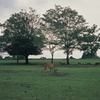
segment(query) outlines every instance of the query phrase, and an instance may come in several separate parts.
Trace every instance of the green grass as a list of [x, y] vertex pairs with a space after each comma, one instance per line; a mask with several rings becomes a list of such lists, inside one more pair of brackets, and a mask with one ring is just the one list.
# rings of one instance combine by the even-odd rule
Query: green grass
[[[94, 64], [97, 62], [100, 62], [100, 58], [98, 59], [70, 59], [70, 64], [77, 64], [78, 63], [85, 64], [89, 63]], [[31, 63], [37, 63], [41, 64], [42, 63], [51, 62], [51, 60], [49, 59], [42, 60], [38, 59], [32, 59], [28, 61]], [[0, 64], [9, 64], [11, 63], [14, 64], [18, 62], [15, 60], [0, 60]], [[57, 63], [59, 64], [59, 62], [66, 63], [66, 59], [54, 59], [54, 64], [58, 64]], [[19, 63], [25, 63], [25, 60], [19, 60]]]
[[[62, 75], [57, 76], [52, 74], [52, 72], [49, 72], [49, 70], [45, 73], [42, 72], [44, 68], [44, 66], [42, 65], [0, 65], [0, 100], [100, 100], [100, 66], [98, 65], [60, 65], [56, 64], [56, 66], [58, 70], [59, 73], [64, 74], [62, 73], [67, 73], [66, 75], [62, 76]], [[47, 61], [45, 60], [43, 61], [35, 60], [35, 62], [41, 63], [43, 63]], [[63, 60], [56, 60], [55, 63], [57, 63], [60, 61], [62, 62]], [[77, 61], [73, 60], [73, 64], [77, 63]], [[86, 62], [81, 60], [80, 59], [79, 63], [80, 61], [84, 63]], [[29, 61], [33, 63], [34, 61], [31, 60], [32, 61]], [[11, 63], [10, 61], [6, 63]]]

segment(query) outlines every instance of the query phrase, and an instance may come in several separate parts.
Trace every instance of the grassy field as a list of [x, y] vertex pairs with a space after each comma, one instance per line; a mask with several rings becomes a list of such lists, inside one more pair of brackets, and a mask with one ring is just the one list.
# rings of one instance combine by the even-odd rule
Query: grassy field
[[[85, 64], [89, 63], [94, 64], [97, 62], [100, 62], [100, 59], [70, 59], [70, 64], [77, 64], [78, 63]], [[42, 63], [51, 62], [51, 60], [49, 59], [42, 60], [40, 59], [32, 59], [28, 61], [31, 63], [37, 63], [41, 64]], [[7, 64], [12, 63], [13, 64], [17, 62], [16, 60], [0, 60], [0, 64]], [[54, 59], [54, 64], [56, 64], [60, 62], [65, 63], [66, 63], [66, 59]], [[19, 63], [25, 63], [25, 60], [19, 60]]]
[[[100, 65], [95, 65], [96, 62], [100, 62], [100, 59], [96, 60], [94, 60], [91, 62], [92, 60], [71, 60], [72, 65], [60, 65], [59, 62], [66, 62], [63, 60], [56, 60], [54, 61], [59, 74], [58, 76], [53, 74], [53, 73], [48, 70], [45, 72], [43, 72], [44, 67], [45, 66], [41, 64], [39, 65], [18, 65], [14, 64], [10, 65], [11, 63], [15, 63], [16, 61], [7, 60], [5, 61], [0, 61], [1, 65], [0, 66], [0, 100], [100, 100]], [[30, 60], [31, 63], [40, 63], [49, 62], [49, 60]], [[91, 63], [93, 65], [88, 65], [87, 63]], [[25, 61], [20, 61], [20, 63], [23, 63]], [[77, 65], [78, 62], [83, 63]]]

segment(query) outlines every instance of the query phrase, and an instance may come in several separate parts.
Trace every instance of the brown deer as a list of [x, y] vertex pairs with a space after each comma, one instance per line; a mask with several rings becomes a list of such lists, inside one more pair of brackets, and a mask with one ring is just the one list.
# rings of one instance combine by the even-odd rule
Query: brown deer
[[51, 71], [51, 69], [55, 72], [53, 73], [57, 73], [57, 68], [56, 70], [54, 64], [50, 63], [45, 63], [45, 66], [44, 71], [46, 71], [49, 67]]

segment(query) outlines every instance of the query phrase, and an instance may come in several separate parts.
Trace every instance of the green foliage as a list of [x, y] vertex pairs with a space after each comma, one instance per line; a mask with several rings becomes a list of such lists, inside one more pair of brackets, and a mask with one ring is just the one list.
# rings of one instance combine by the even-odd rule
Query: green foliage
[[3, 59], [1, 55], [0, 57], [0, 60]]
[[55, 33], [58, 38], [59, 41], [60, 39], [59, 45], [60, 43], [62, 47], [65, 51], [67, 55], [67, 64], [69, 64], [69, 54], [73, 52], [74, 48], [75, 50], [78, 45], [78, 41], [77, 38], [79, 35], [81, 31], [83, 31], [86, 21], [85, 20], [83, 17], [84, 16], [78, 15], [78, 13], [74, 10], [73, 10], [69, 7], [61, 7], [60, 5], [56, 5], [55, 8], [56, 9], [51, 9], [47, 11], [44, 15], [44, 16], [43, 20], [50, 25], [50, 27], [53, 32], [54, 33]]
[[6, 41], [5, 37], [4, 36], [0, 36], [0, 51], [2, 54], [5, 50], [6, 44], [5, 40]]
[[6, 39], [6, 48], [5, 50], [11, 55], [24, 55], [26, 60], [26, 65], [28, 62], [28, 56], [31, 55], [36, 55], [41, 54], [41, 49], [44, 45], [43, 44], [44, 35], [43, 37], [41, 30], [40, 29], [40, 20], [39, 15], [35, 14], [36, 11], [31, 8], [30, 9], [29, 13], [23, 10], [21, 12], [13, 14], [12, 15], [7, 21], [5, 21], [4, 25], [3, 25], [5, 29], [4, 30], [4, 36]]
[[[89, 52], [84, 52], [82, 56], [83, 59], [87, 59], [91, 58], [91, 53]], [[94, 53], [92, 53], [92, 58], [100, 58]]]
[[54, 55], [55, 52], [61, 49], [61, 46], [59, 42], [60, 42], [58, 37], [54, 30], [56, 29], [51, 25], [51, 24], [46, 22], [45, 20], [44, 22], [44, 18], [41, 19], [43, 19], [41, 24], [41, 28], [43, 33], [45, 37], [44, 43], [45, 47], [44, 50], [46, 50], [50, 51], [51, 57], [51, 63], [53, 63], [53, 59]]
[[84, 32], [80, 37], [79, 35], [80, 41], [79, 39], [80, 43], [80, 48], [79, 49], [84, 51], [83, 57], [85, 55], [90, 55], [90, 58], [96, 57], [98, 55], [96, 54], [99, 48], [100, 48], [100, 44], [99, 37], [100, 39], [99, 33], [97, 36], [96, 34], [99, 30], [98, 28], [97, 30], [97, 25], [93, 25], [91, 28], [87, 27], [86, 32]]
[[[3, 23], [5, 24], [1, 24], [0, 22], [0, 27], [4, 27], [3, 36], [0, 36], [0, 51], [2, 51], [6, 50], [9, 54], [14, 55], [24, 55], [26, 60], [26, 63], [28, 63], [28, 56], [31, 55], [36, 55], [41, 54], [42, 49], [44, 46], [45, 44], [46, 50], [49, 50], [52, 56], [52, 63], [54, 54], [57, 50], [61, 49], [65, 50], [65, 54], [67, 55], [67, 64], [69, 64], [69, 55], [72, 54], [75, 49], [79, 49], [83, 51], [87, 55], [91, 55], [91, 59], [94, 56], [96, 56], [97, 50], [100, 49], [100, 34], [96, 35], [95, 35], [100, 29], [97, 29], [97, 25], [94, 24], [90, 29], [87, 25], [86, 27], [86, 21], [82, 15], [79, 15], [77, 11], [75, 10], [73, 10], [69, 7], [62, 7], [59, 5], [55, 5], [55, 9], [51, 9], [47, 10], [45, 14], [43, 14], [43, 18], [40, 18], [39, 16], [34, 9], [30, 8], [29, 12], [24, 11], [26, 10], [21, 10], [21, 12], [10, 15], [12, 16]], [[42, 33], [43, 31], [43, 35]]]
[[32, 55], [37, 55], [41, 53], [40, 47], [39, 49], [38, 46], [34, 46], [33, 41], [30, 39], [24, 36], [15, 36], [17, 37], [13, 37], [12, 44], [7, 47], [6, 49], [10, 55], [22, 55], [26, 56], [31, 54]]

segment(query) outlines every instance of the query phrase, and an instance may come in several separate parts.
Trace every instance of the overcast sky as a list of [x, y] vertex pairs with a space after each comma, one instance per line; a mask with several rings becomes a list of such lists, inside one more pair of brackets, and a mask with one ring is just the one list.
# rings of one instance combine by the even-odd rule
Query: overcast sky
[[62, 5], [60, 6], [65, 7], [69, 6], [74, 10], [75, 10], [80, 14], [78, 15], [83, 15], [83, 16], [89, 24], [90, 26], [94, 24], [98, 25], [98, 29], [100, 26], [100, 0], [0, 0], [0, 23], [2, 23], [8, 19], [11, 15], [12, 14], [18, 12], [22, 11], [20, 10], [22, 9], [29, 10], [29, 7], [33, 7], [32, 8], [37, 10], [37, 13], [42, 15], [43, 14], [47, 11], [45, 10], [51, 9], [49, 8], [54, 8], [54, 5]]
[[83, 15], [83, 16], [87, 21], [91, 25], [95, 24], [99, 26], [97, 27], [100, 27], [100, 0], [0, 0], [0, 22], [3, 23], [6, 19], [10, 17], [10, 15], [14, 13], [19, 12], [22, 10], [20, 9], [24, 9], [28, 10], [30, 6], [31, 8], [32, 6], [32, 8], [37, 10], [37, 13], [42, 15], [43, 14], [47, 11], [45, 10], [51, 9], [49, 8], [54, 8], [54, 5], [60, 5], [64, 7], [70, 6], [71, 8], [75, 10], [81, 15]]

